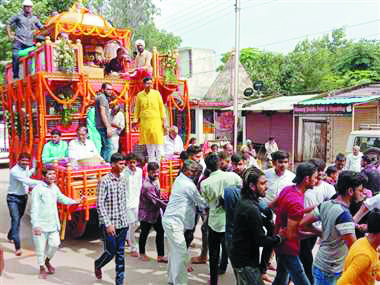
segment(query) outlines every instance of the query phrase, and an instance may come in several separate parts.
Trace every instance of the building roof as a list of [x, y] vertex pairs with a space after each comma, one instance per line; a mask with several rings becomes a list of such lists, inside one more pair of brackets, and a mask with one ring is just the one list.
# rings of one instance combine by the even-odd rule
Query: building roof
[[318, 98], [304, 101], [296, 104], [304, 106], [311, 105], [347, 105], [365, 103], [376, 100], [380, 99], [380, 84], [368, 84], [370, 85], [359, 86], [352, 88], [348, 90], [341, 90], [335, 93], [331, 93], [327, 96], [322, 98]]
[[300, 105], [348, 105], [362, 103], [366, 103], [380, 98], [380, 95], [373, 95], [371, 96], [358, 97], [344, 98], [339, 98], [333, 97], [329, 98], [329, 97], [316, 99], [306, 100], [308, 101], [297, 103]]
[[[303, 95], [287, 96], [283, 96], [270, 99], [254, 104], [244, 107], [240, 110], [247, 111], [254, 111], [258, 112], [265, 111], [288, 111], [293, 110], [293, 105], [298, 104], [302, 101], [310, 99], [314, 97], [319, 96], [319, 94], [312, 94], [310, 95]], [[247, 105], [249, 104], [244, 104]]]
[[[236, 53], [232, 52], [230, 57], [224, 66], [222, 71], [219, 73], [204, 97], [202, 101], [217, 102], [221, 102], [228, 103], [227, 106], [232, 103], [233, 99], [233, 92], [234, 72], [234, 68], [235, 54]], [[240, 102], [245, 100], [243, 93], [246, 88], [254, 86], [251, 79], [249, 75], [241, 63], [239, 61], [239, 83], [238, 94]]]

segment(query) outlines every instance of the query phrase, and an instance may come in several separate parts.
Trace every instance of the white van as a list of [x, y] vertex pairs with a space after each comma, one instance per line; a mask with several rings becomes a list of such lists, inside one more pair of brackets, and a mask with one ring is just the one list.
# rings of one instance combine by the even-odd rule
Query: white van
[[364, 153], [369, 149], [374, 147], [380, 149], [380, 130], [360, 130], [358, 131], [352, 131], [349, 136], [347, 142], [346, 148], [346, 152], [347, 154], [352, 152], [352, 148], [356, 145], [360, 146], [360, 151]]
[[5, 124], [4, 123], [0, 123], [0, 164], [4, 164], [9, 163], [9, 149], [8, 132]]

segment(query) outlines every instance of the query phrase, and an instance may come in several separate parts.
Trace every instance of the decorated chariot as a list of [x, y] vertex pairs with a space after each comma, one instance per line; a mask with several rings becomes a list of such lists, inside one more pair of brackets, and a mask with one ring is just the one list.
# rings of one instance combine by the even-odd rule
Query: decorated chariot
[[[95, 104], [96, 93], [104, 82], [112, 83], [113, 91], [112, 104], [123, 104], [125, 115], [125, 132], [120, 138], [120, 148], [123, 153], [141, 150], [142, 146], [138, 144], [139, 130], [132, 127], [135, 100], [137, 93], [143, 89], [142, 77], [105, 75], [103, 66], [97, 63], [97, 52], [103, 51], [101, 62], [105, 63], [115, 57], [117, 47], [130, 48], [132, 30], [115, 28], [101, 16], [93, 14], [83, 7], [74, 5], [70, 10], [51, 17], [45, 25], [47, 34], [43, 43], [36, 43], [36, 47], [24, 51], [19, 60], [20, 70], [19, 79], [13, 80], [12, 65], [7, 65], [5, 74], [6, 84], [1, 87], [3, 114], [7, 125], [10, 149], [9, 153], [10, 167], [16, 164], [18, 156], [21, 152], [30, 152], [37, 164], [37, 177], [41, 178], [43, 166], [41, 158], [44, 145], [51, 139], [51, 131], [58, 128], [62, 133], [62, 139], [68, 141], [75, 138], [77, 128], [81, 125], [85, 125], [89, 111]], [[83, 234], [87, 222], [92, 219], [91, 210], [96, 207], [96, 185], [101, 176], [110, 171], [110, 165], [102, 164], [95, 166], [74, 166], [69, 163], [65, 164], [55, 163], [57, 170], [57, 183], [63, 193], [72, 198], [82, 200], [81, 204], [76, 206], [61, 206], [60, 215], [62, 225], [61, 238], [68, 234], [74, 238]], [[159, 90], [166, 106], [170, 126], [175, 121], [181, 120], [180, 132], [186, 143], [189, 138], [190, 110], [187, 82], [179, 79], [179, 71], [175, 52], [161, 55], [153, 48], [152, 59], [152, 76], [155, 89]], [[181, 166], [179, 157], [161, 160], [161, 172], [160, 179], [163, 195], [168, 195], [171, 185]], [[126, 69], [131, 68], [133, 63], [128, 62]]]

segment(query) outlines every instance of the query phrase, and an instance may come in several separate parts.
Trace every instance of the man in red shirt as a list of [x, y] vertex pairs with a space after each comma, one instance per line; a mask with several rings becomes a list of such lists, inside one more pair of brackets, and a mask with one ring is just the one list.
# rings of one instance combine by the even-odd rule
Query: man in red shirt
[[290, 274], [292, 280], [295, 285], [310, 285], [302, 264], [299, 258], [300, 246], [300, 239], [314, 235], [315, 233], [300, 232], [298, 229], [299, 224], [304, 214], [304, 192], [308, 189], [312, 188], [316, 183], [318, 173], [316, 168], [313, 164], [307, 163], [302, 163], [297, 167], [296, 176], [292, 181], [296, 184], [284, 188], [275, 202], [275, 211], [276, 215], [275, 228], [275, 232], [278, 234], [281, 228], [287, 228], [287, 238], [280, 246], [275, 249], [277, 261], [277, 273], [272, 285], [284, 285], [288, 284]]

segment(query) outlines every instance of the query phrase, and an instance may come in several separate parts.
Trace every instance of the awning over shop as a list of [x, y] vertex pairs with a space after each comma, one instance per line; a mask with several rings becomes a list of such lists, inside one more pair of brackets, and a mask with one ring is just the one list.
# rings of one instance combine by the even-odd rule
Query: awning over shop
[[316, 99], [307, 100], [303, 102], [297, 103], [300, 105], [306, 106], [313, 105], [347, 105], [365, 103], [376, 100], [380, 98], [380, 95], [373, 95], [371, 96], [350, 97], [328, 97]]
[[247, 111], [259, 112], [266, 111], [273, 111], [284, 112], [293, 110], [293, 106], [305, 100], [311, 99], [315, 97], [321, 95], [319, 94], [312, 94], [310, 95], [303, 95], [287, 96], [283, 96], [274, 98], [249, 105], [249, 103], [243, 105], [246, 106], [240, 110]]
[[307, 100], [299, 103], [294, 106], [294, 113], [297, 114], [303, 113], [314, 114], [334, 114], [338, 115], [351, 114], [354, 106], [369, 103], [375, 101], [380, 100], [380, 95], [363, 95], [361, 96], [355, 96], [351, 97], [345, 96], [327, 97], [315, 99]]
[[380, 84], [375, 83], [373, 84], [368, 84], [360, 86], [352, 87], [351, 89], [347, 89], [331, 92], [326, 96], [321, 98], [317, 98], [306, 100], [300, 102], [294, 106], [294, 113], [298, 113], [300, 114], [304, 113], [313, 114], [333, 114], [338, 115], [351, 114], [353, 109], [356, 106], [380, 100]]

